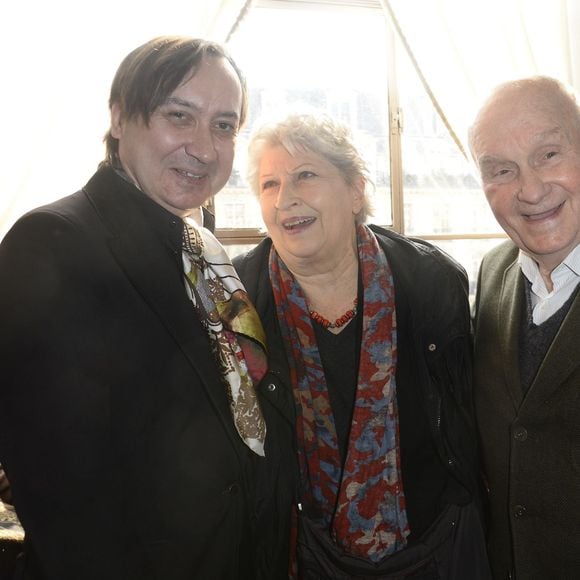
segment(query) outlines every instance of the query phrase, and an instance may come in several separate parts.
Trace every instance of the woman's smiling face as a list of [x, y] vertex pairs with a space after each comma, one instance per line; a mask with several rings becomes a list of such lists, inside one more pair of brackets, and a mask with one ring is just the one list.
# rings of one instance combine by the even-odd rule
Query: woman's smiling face
[[351, 185], [346, 181], [341, 171], [322, 156], [307, 150], [298, 150], [292, 155], [282, 145], [264, 149], [259, 166], [259, 197], [263, 219], [276, 249], [284, 262], [309, 260], [313, 266], [330, 264], [352, 247], [356, 229], [355, 218], [362, 208], [364, 185], [362, 178], [359, 183]]

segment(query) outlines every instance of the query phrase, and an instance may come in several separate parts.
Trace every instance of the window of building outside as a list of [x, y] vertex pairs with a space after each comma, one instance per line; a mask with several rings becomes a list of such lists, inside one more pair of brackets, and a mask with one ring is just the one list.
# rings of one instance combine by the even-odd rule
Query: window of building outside
[[473, 295], [480, 260], [484, 253], [504, 238], [477, 183], [472, 165], [463, 156], [435, 109], [406, 53], [393, 32], [378, 2], [367, 0], [310, 2], [306, 0], [256, 0], [227, 45], [247, 77], [250, 101], [249, 119], [239, 136], [234, 172], [226, 187], [213, 200], [218, 235], [231, 256], [246, 251], [264, 235], [258, 202], [245, 182], [246, 148], [252, 129], [262, 122], [298, 110], [323, 111], [347, 123], [370, 168], [375, 187], [370, 193], [375, 213], [367, 221], [391, 228], [404, 234], [429, 240], [449, 253], [464, 266], [468, 273]]

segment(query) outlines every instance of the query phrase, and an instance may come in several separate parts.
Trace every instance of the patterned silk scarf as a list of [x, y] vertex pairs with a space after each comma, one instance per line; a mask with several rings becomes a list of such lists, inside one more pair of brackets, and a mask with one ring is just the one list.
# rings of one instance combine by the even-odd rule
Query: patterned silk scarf
[[266, 427], [255, 391], [255, 387], [266, 373], [265, 335], [257, 313], [250, 301], [243, 286], [222, 246], [209, 230], [186, 220], [184, 224], [183, 247], [183, 261], [189, 295], [209, 336], [214, 356], [224, 381], [232, 414], [237, 431], [247, 446], [259, 455], [264, 456], [264, 446]]
[[335, 543], [347, 553], [375, 562], [405, 547], [409, 533], [400, 467], [399, 435], [395, 380], [396, 362], [396, 332], [394, 288], [390, 267], [373, 234], [366, 226], [360, 225], [357, 230], [358, 251], [364, 289], [363, 310], [363, 325], [358, 380], [347, 454], [343, 468], [341, 461], [332, 411], [324, 373], [306, 300], [302, 290], [273, 247], [270, 253], [269, 267], [277, 311], [290, 365], [291, 379], [297, 410], [297, 432], [303, 496], [307, 515], [324, 529], [330, 531]]

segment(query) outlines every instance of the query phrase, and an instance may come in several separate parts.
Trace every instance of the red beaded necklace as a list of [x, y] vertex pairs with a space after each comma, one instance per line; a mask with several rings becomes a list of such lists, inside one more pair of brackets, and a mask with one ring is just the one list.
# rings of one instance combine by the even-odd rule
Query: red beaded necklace
[[355, 317], [357, 312], [357, 308], [358, 298], [354, 298], [353, 307], [347, 311], [333, 322], [330, 321], [315, 311], [309, 309], [309, 314], [314, 321], [322, 326], [326, 329], [331, 328], [339, 328], [343, 326], [348, 322]]

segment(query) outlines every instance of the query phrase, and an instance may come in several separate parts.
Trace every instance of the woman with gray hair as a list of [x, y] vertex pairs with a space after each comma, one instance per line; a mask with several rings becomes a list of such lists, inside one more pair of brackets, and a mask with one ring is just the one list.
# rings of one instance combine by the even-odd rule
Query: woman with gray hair
[[259, 392], [268, 427], [260, 509], [261, 529], [278, 535], [280, 551], [290, 546], [291, 576], [304, 579], [359, 578], [483, 579], [489, 577], [479, 513], [480, 490], [471, 402], [471, 366], [467, 280], [462, 268], [434, 246], [365, 223], [369, 212], [367, 167], [345, 126], [326, 116], [293, 115], [281, 122], [261, 127], [252, 137], [249, 147], [249, 181], [259, 200], [269, 237], [244, 256], [233, 260], [264, 324], [271, 366]]

